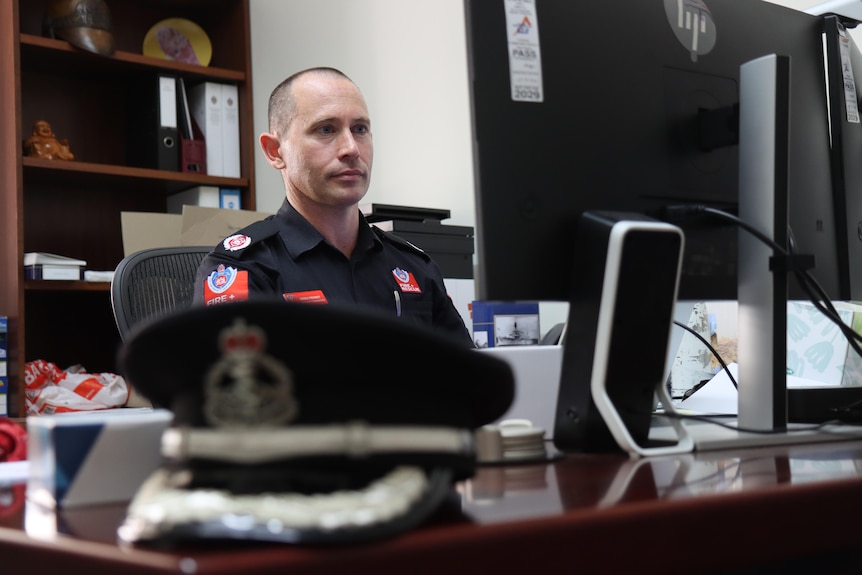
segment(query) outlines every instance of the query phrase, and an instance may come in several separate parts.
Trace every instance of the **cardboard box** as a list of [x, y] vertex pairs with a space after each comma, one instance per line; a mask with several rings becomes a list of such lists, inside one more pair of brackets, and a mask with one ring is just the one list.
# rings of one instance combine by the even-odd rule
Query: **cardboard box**
[[182, 218], [180, 214], [153, 213], [147, 212], [121, 212], [121, 224], [124, 255], [128, 256], [141, 250], [159, 247], [172, 247], [180, 245]]
[[146, 478], [162, 464], [160, 444], [162, 434], [174, 417], [168, 410], [142, 408], [138, 409], [118, 409], [99, 411], [33, 416], [27, 418], [28, 442], [28, 458], [30, 462], [30, 476], [27, 488], [27, 497], [39, 505], [68, 508], [129, 501]]
[[219, 244], [226, 237], [255, 222], [263, 219], [271, 214], [264, 212], [205, 207], [187, 205], [183, 206], [180, 245], [193, 246], [201, 245], [206, 246]]
[[270, 213], [246, 210], [226, 209], [184, 205], [181, 214], [153, 213], [149, 212], [121, 212], [121, 221], [124, 253], [125, 257], [140, 250], [158, 247], [189, 246], [215, 246], [228, 236], [254, 222], [267, 217]]
[[[789, 301], [787, 311], [787, 374], [837, 386], [862, 386], [862, 360], [849, 344], [837, 326], [829, 320], [808, 301]], [[862, 333], [862, 305], [845, 302], [834, 302], [834, 305], [845, 324], [852, 327], [857, 333]]]

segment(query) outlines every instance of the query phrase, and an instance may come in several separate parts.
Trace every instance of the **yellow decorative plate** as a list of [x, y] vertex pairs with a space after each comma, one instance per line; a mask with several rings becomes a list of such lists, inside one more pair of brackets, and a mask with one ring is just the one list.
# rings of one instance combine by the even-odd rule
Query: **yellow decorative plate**
[[205, 66], [209, 64], [212, 54], [212, 46], [209, 38], [204, 30], [194, 22], [181, 18], [170, 18], [161, 21], [151, 27], [144, 38], [143, 47], [143, 54], [152, 57]]

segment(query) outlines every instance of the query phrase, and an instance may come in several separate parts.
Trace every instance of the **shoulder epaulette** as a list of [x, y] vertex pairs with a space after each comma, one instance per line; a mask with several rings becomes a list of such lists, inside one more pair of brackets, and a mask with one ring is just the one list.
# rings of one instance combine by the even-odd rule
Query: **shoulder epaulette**
[[227, 237], [215, 248], [214, 252], [217, 254], [227, 255], [236, 258], [241, 258], [243, 254], [252, 246], [278, 233], [278, 228], [274, 220], [270, 218], [255, 222]]
[[407, 240], [391, 232], [385, 231], [373, 225], [372, 224], [371, 228], [381, 240], [388, 242], [409, 250], [419, 255], [428, 261], [431, 261], [431, 257], [420, 248]]

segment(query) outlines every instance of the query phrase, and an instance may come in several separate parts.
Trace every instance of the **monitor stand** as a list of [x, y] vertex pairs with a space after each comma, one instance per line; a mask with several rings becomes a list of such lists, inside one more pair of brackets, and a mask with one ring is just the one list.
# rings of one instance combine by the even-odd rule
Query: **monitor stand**
[[[788, 292], [788, 267], [780, 254], [740, 228], [738, 254], [738, 335], [737, 354], [740, 380], [747, 383], [739, 387], [738, 411], [740, 427], [779, 432], [787, 428], [786, 372], [786, 311]], [[788, 57], [769, 55], [743, 64], [740, 69], [739, 163], [739, 217], [783, 247], [788, 247], [789, 211], [789, 189], [790, 61]]]
[[[837, 425], [817, 426], [813, 424], [788, 424], [787, 429], [780, 432], [768, 433], [746, 433], [722, 427], [713, 422], [699, 421], [684, 421], [685, 428], [694, 445], [694, 450], [699, 452], [727, 449], [741, 449], [783, 445], [831, 442], [862, 439], [862, 427], [852, 427]], [[678, 436], [667, 420], [659, 417], [650, 429], [649, 441], [662, 442], [672, 441]], [[737, 418], [722, 417], [715, 420], [732, 427], [739, 425]]]
[[[843, 426], [821, 427], [811, 424], [787, 424], [786, 356], [788, 277], [793, 268], [801, 263], [776, 251], [740, 228], [739, 234], [738, 335], [738, 418], [720, 420], [727, 425], [757, 431], [748, 433], [701, 421], [684, 422], [697, 451], [862, 438], [862, 429]], [[739, 217], [785, 248], [789, 245], [789, 191], [790, 59], [784, 56], [768, 55], [743, 64], [740, 69], [739, 162]], [[651, 429], [650, 438], [662, 438], [667, 427], [659, 425]]]

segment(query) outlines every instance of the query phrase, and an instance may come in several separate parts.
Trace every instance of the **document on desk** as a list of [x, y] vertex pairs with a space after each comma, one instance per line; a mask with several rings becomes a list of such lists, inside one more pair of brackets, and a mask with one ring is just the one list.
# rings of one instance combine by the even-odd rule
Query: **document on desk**
[[[738, 415], [738, 392], [725, 371], [721, 370], [706, 384], [688, 398], [675, 405], [679, 409], [694, 412], [699, 414], [720, 415]], [[787, 389], [820, 387], [824, 388], [835, 387], [835, 385], [805, 378], [787, 375], [786, 380]], [[743, 385], [739, 380], [737, 363], [732, 363], [727, 365], [738, 385]]]
[[[707, 383], [688, 398], [680, 402], [675, 406], [679, 409], [707, 415], [736, 415], [738, 407], [738, 394], [736, 389], [725, 371], [721, 370]], [[738, 379], [738, 367], [736, 363], [732, 363], [727, 365], [734, 379]]]

